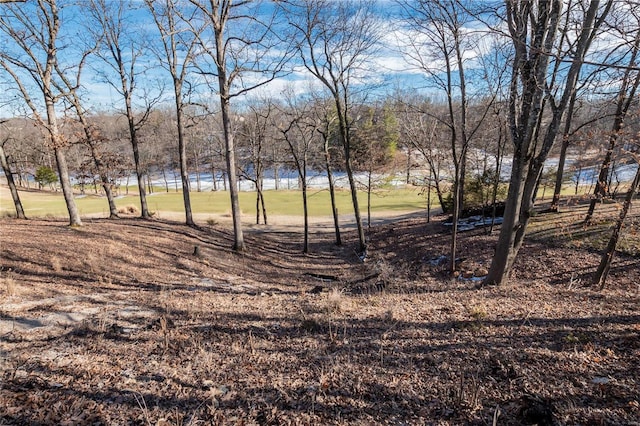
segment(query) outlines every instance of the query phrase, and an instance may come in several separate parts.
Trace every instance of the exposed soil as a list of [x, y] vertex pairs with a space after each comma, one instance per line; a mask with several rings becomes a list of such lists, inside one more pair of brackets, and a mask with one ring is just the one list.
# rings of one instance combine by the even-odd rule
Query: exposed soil
[[[606, 238], [614, 208], [599, 209], [599, 220], [589, 229], [579, 225], [580, 209], [536, 218], [508, 286], [476, 289], [477, 280], [452, 278], [443, 270], [450, 238], [440, 216], [427, 225], [425, 218], [402, 218], [378, 223], [370, 230], [367, 260], [361, 263], [355, 250], [353, 230], [345, 232], [345, 246], [334, 246], [330, 227], [315, 226], [309, 254], [301, 254], [301, 237], [297, 226], [252, 227], [246, 232], [247, 252], [234, 254], [227, 224], [191, 228], [163, 219], [154, 221], [86, 219], [83, 228], [69, 228], [64, 221], [0, 219], [0, 424], [315, 424], [500, 424], [595, 424], [640, 425], [640, 262], [637, 212], [627, 228], [623, 252], [617, 258], [606, 289], [598, 292], [586, 286], [599, 260], [598, 248]], [[496, 237], [478, 229], [460, 234], [460, 268], [464, 275], [480, 275], [490, 262]]]

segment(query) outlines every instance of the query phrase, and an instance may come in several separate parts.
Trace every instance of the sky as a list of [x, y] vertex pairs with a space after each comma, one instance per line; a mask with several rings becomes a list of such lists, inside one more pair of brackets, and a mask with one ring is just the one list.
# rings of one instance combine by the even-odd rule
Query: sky
[[[405, 87], [420, 85], [423, 74], [408, 65], [398, 50], [398, 41], [406, 36], [395, 29], [394, 22], [399, 11], [395, 2], [388, 0], [379, 0], [376, 11], [379, 27], [385, 29], [378, 51], [370, 58], [371, 71], [361, 76], [361, 82], [375, 83], [380, 93], [401, 85]], [[158, 36], [157, 29], [142, 0], [136, 0], [130, 3], [133, 8], [126, 11], [125, 25], [122, 33], [126, 44], [131, 39], [142, 52], [136, 63], [136, 72], [140, 73], [134, 94], [138, 95], [138, 107], [143, 107], [142, 95], [159, 96], [158, 87], [165, 86], [164, 102], [171, 103], [172, 89], [170, 79], [166, 71], [158, 67], [157, 58], [151, 48]], [[97, 27], [74, 0], [58, 0], [61, 10], [61, 27], [58, 45], [59, 59], [62, 66], [68, 69], [68, 76], [73, 79], [84, 47], [91, 44], [92, 33]], [[97, 55], [90, 55], [83, 70], [81, 89], [83, 100], [95, 111], [106, 111], [121, 109], [121, 91], [118, 78]], [[292, 62], [290, 72], [259, 89], [255, 94], [262, 96], [278, 96], [285, 90], [292, 90], [298, 93], [308, 92], [312, 86], [317, 91], [317, 81], [309, 75], [299, 63]], [[16, 85], [5, 72], [0, 74], [0, 116], [20, 115], [25, 108], [20, 96], [15, 89]], [[2, 49], [12, 55], [18, 45], [5, 34], [0, 33]], [[202, 100], [215, 102], [211, 87], [199, 86]], [[36, 17], [33, 3], [10, 6]], [[23, 83], [33, 89], [34, 100], [41, 103], [35, 86], [25, 74], [21, 74]], [[197, 73], [188, 79], [195, 85], [207, 80]], [[124, 50], [126, 66], [130, 66], [131, 52]], [[8, 25], [15, 26], [15, 21], [6, 20], [7, 10], [0, 10]], [[104, 0], [114, 6], [112, 10], [116, 11], [118, 2], [114, 0]], [[251, 83], [253, 77], [247, 74], [244, 81]], [[216, 78], [209, 78], [212, 82], [215, 90]], [[273, 7], [267, 2], [268, 7], [266, 13]]]
[[[385, 96], [397, 90], [410, 93], [418, 93], [441, 98], [444, 94], [433, 84], [442, 76], [443, 60], [422, 49], [424, 62], [434, 74], [430, 76], [403, 52], [409, 42], [422, 48], [430, 45], [425, 34], [407, 27], [400, 15], [402, 10], [395, 0], [377, 0], [372, 10], [377, 21], [373, 24], [380, 32], [380, 44], [370, 57], [368, 70], [357, 73], [357, 85], [375, 87], [373, 95]], [[124, 45], [140, 50], [134, 66], [137, 74], [135, 96], [137, 108], [144, 108], [144, 98], [156, 98], [161, 103], [172, 104], [172, 87], [168, 72], [160, 67], [152, 46], [159, 47], [157, 29], [143, 0], [124, 2], [132, 7], [125, 9], [122, 31]], [[57, 0], [61, 10], [61, 26], [58, 49], [61, 66], [67, 69], [69, 78], [73, 78], [83, 50], [92, 43], [92, 36], [99, 27], [81, 6], [87, 6], [90, 0]], [[95, 53], [88, 57], [82, 76], [80, 92], [86, 105], [94, 112], [115, 111], [122, 109], [121, 88], [117, 76]], [[320, 87], [317, 80], [310, 76], [299, 60], [293, 59], [286, 74], [252, 93], [256, 96], [281, 96], [285, 90], [301, 94]], [[463, 32], [474, 38], [474, 44], [463, 53], [469, 74], [480, 68], [480, 59], [494, 47], [492, 38], [487, 36], [486, 24], [471, 19], [463, 28]], [[197, 95], [194, 99], [215, 106], [218, 101], [216, 94], [217, 79], [212, 75], [204, 76], [213, 69], [210, 56], [208, 63], [190, 75], [189, 80]], [[0, 68], [0, 116], [20, 115], [26, 110], [10, 76]], [[0, 4], [0, 17], [5, 24], [4, 29], [22, 30], [17, 22], [8, 18], [11, 10], [22, 10], [32, 19], [37, 16], [33, 1], [14, 5]], [[12, 56], [17, 50], [17, 43], [0, 30], [0, 51]], [[486, 91], [483, 75], [479, 74], [468, 80], [470, 89], [480, 94]], [[618, 41], [613, 34], [599, 35], [595, 45], [603, 49]], [[35, 101], [42, 105], [37, 88], [25, 73], [19, 73], [25, 85], [29, 87]], [[259, 2], [266, 6], [257, 13], [259, 18], [265, 18], [274, 8], [273, 0]], [[238, 35], [245, 29], [245, 23], [230, 21], [228, 27]], [[120, 0], [103, 0], [111, 12], [117, 11]], [[261, 81], [254, 76], [245, 72], [243, 81], [250, 85]], [[328, 0], [337, 5], [354, 5], [356, 0]], [[123, 51], [126, 66], [130, 66], [131, 51], [126, 47]], [[280, 37], [286, 34], [287, 26], [277, 32]], [[204, 37], [204, 42], [210, 46], [212, 37]], [[286, 46], [286, 35], [278, 47]], [[207, 81], [213, 84], [201, 84]], [[292, 16], [284, 16], [285, 20]]]

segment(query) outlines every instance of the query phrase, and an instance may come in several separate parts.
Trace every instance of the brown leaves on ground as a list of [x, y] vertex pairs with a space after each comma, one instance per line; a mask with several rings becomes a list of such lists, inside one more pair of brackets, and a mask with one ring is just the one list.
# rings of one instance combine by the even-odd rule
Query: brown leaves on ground
[[[369, 259], [361, 264], [351, 244], [334, 247], [329, 234], [312, 234], [311, 255], [301, 254], [301, 235], [295, 232], [250, 232], [246, 235], [248, 250], [240, 255], [230, 250], [233, 240], [226, 229], [208, 226], [196, 229], [170, 222], [131, 220], [89, 220], [83, 228], [70, 228], [56, 221], [19, 221], [1, 220], [0, 337], [0, 424], [475, 424], [549, 424], [631, 424], [640, 420], [640, 270], [638, 256], [621, 256], [616, 261], [609, 287], [600, 293], [584, 287], [600, 256], [586, 245], [571, 244], [542, 226], [526, 241], [509, 286], [475, 290], [473, 281], [448, 278], [436, 260], [447, 253], [449, 237], [439, 221], [427, 225], [423, 219], [405, 220], [371, 229]], [[460, 255], [471, 268], [488, 267], [496, 237], [477, 230], [460, 235]]]

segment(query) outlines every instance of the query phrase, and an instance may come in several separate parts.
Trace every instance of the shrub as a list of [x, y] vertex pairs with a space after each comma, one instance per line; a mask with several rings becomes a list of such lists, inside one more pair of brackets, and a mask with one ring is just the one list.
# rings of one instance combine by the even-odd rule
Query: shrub
[[58, 182], [58, 177], [55, 171], [51, 167], [45, 166], [41, 166], [37, 168], [37, 169], [34, 177], [40, 188], [47, 185], [51, 185]]

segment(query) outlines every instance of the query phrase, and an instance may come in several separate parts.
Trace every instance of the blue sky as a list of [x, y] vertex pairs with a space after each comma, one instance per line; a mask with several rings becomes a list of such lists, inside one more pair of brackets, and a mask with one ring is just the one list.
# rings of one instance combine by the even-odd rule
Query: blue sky
[[[410, 40], [420, 46], [428, 44], [424, 36], [407, 28], [399, 17], [401, 10], [395, 0], [378, 0], [375, 9], [379, 20], [377, 24], [382, 31], [380, 50], [370, 59], [371, 71], [361, 80], [376, 83], [378, 94], [385, 94], [396, 89], [442, 96], [433, 86], [422, 69], [409, 61], [401, 51], [401, 46]], [[165, 95], [167, 103], [171, 101], [172, 89], [168, 74], [158, 66], [157, 58], [152, 53], [149, 40], [158, 39], [157, 30], [143, 0], [135, 0], [131, 2], [133, 9], [127, 12], [127, 24], [125, 33], [143, 48], [144, 55], [138, 60], [138, 71], [145, 69], [138, 79], [138, 93], [157, 93], [158, 85], [164, 85], [167, 91]], [[87, 29], [88, 18], [83, 16], [76, 0], [57, 0], [62, 7], [62, 25], [59, 55], [61, 62], [72, 71], [84, 46], [90, 43], [90, 29], [96, 27], [91, 25]], [[92, 56], [82, 78], [82, 94], [87, 104], [95, 110], [116, 110], [121, 108], [121, 97], [114, 88], [103, 82], [100, 76], [108, 68], [98, 59]], [[256, 94], [278, 96], [285, 89], [301, 93], [309, 90], [311, 85], [318, 87], [318, 83], [298, 64], [292, 63], [292, 71], [284, 77], [276, 80], [259, 90]], [[0, 115], [7, 116], [18, 114], [15, 107], [21, 104], [13, 89], [15, 85], [6, 73], [0, 73]], [[472, 70], [480, 65], [478, 59], [492, 48], [487, 32], [478, 34], [480, 42], [476, 48], [468, 50], [465, 54], [467, 68]], [[202, 86], [199, 90], [203, 101], [214, 103], [218, 101], [211, 88]], [[0, 49], [10, 51], [16, 46], [4, 35], [0, 35]], [[471, 80], [471, 89], [481, 92], [485, 85], [479, 77]], [[604, 47], [618, 41], [605, 35], [600, 37], [596, 44]], [[484, 31], [484, 25], [473, 21], [467, 23], [467, 31]], [[11, 6], [28, 10], [33, 14], [34, 2], [29, 2]], [[434, 69], [439, 68], [443, 62], [435, 59], [428, 65]], [[273, 11], [273, 3], [268, 1], [262, 14]], [[201, 77], [194, 75], [191, 82], [203, 81]], [[117, 6], [119, 0], [105, 0]], [[9, 7], [3, 4], [1, 8]]]
[[[421, 73], [407, 64], [397, 49], [398, 38], [408, 36], [394, 30], [393, 22], [398, 12], [397, 4], [390, 0], [378, 1], [380, 26], [389, 26], [382, 39], [380, 51], [371, 59], [373, 71], [369, 78], [375, 78], [386, 84], [379, 86], [391, 89], [401, 83], [405, 87], [418, 87], [424, 84]], [[82, 15], [75, 2], [70, 0], [57, 0], [62, 7], [61, 32], [59, 46], [59, 57], [61, 62], [72, 71], [84, 46], [91, 42], [87, 25], [88, 19]], [[120, 96], [114, 88], [103, 82], [100, 73], [104, 73], [107, 68], [103, 62], [94, 57], [89, 60], [82, 79], [83, 96], [87, 103], [97, 110], [106, 110], [117, 109], [121, 101]], [[166, 96], [170, 100], [171, 92], [170, 81], [165, 71], [153, 67], [156, 63], [156, 59], [146, 45], [145, 55], [138, 60], [141, 67], [148, 67], [139, 80], [139, 91], [155, 91], [160, 80], [168, 90]], [[142, 0], [138, 0], [131, 3], [136, 9], [130, 11], [127, 18], [130, 28], [125, 32], [139, 42], [148, 34], [154, 34], [157, 30]], [[314, 80], [299, 66], [294, 66], [292, 72], [285, 77], [276, 80], [261, 90], [262, 93], [276, 95], [286, 88], [293, 88], [299, 92], [307, 91]], [[0, 77], [3, 93], [0, 97], [0, 115], [14, 115], [17, 103], [10, 101], [16, 98], [15, 92], [9, 89], [16, 86], [5, 73], [1, 73]], [[4, 49], [11, 50], [15, 45], [3, 35]], [[33, 2], [11, 7], [34, 8]], [[202, 89], [205, 99], [210, 89]], [[37, 95], [33, 97], [39, 99]]]

